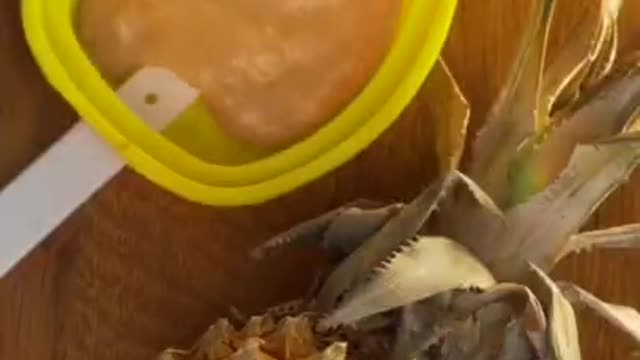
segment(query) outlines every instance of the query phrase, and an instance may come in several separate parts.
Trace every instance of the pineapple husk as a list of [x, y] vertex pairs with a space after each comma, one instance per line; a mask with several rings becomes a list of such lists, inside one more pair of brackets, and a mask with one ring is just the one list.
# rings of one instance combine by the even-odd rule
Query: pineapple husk
[[312, 328], [312, 321], [308, 316], [302, 315], [285, 317], [276, 323], [275, 319], [270, 315], [252, 316], [241, 329], [236, 330], [228, 319], [220, 319], [208, 329], [193, 348], [189, 351], [169, 350], [160, 355], [159, 359], [168, 360], [216, 360], [220, 359], [247, 360], [269, 360], [276, 359], [299, 360], [346, 360], [346, 344], [342, 342], [334, 342], [322, 347]]
[[[257, 259], [268, 256], [285, 246], [315, 246], [327, 251], [334, 267], [300, 307], [282, 312], [270, 310], [247, 321], [239, 331], [221, 319], [190, 351], [169, 350], [162, 355], [167, 359], [353, 359], [415, 360], [420, 359], [542, 359], [575, 360], [581, 358], [576, 309], [589, 308], [640, 345], [640, 313], [629, 307], [605, 302], [575, 284], [554, 281], [548, 273], [569, 254], [589, 249], [640, 248], [640, 223], [581, 233], [581, 228], [606, 197], [623, 183], [640, 162], [640, 58], [637, 54], [621, 62], [617, 60], [617, 18], [623, 0], [602, 0], [599, 17], [582, 21], [577, 28], [575, 38], [555, 59], [547, 59], [547, 42], [554, 18], [555, 0], [532, 0], [533, 11], [509, 78], [470, 149], [471, 164], [465, 171], [460, 169], [471, 108], [442, 58], [436, 63], [425, 86], [436, 123], [436, 150], [440, 163], [440, 175], [409, 203], [383, 204], [366, 200], [354, 201], [274, 236], [251, 254]], [[220, 355], [205, 355], [220, 350]]]
[[[358, 359], [385, 360], [381, 355], [388, 353], [392, 338], [391, 334], [383, 331], [374, 333], [358, 331], [348, 328], [326, 332], [316, 331], [317, 316], [302, 312], [299, 307], [288, 315], [269, 310], [263, 315], [235, 318], [235, 322], [244, 323], [237, 329], [228, 318], [219, 318], [189, 350], [169, 349], [159, 355], [156, 360], [308, 360], [339, 360]], [[347, 343], [356, 348], [347, 355]]]

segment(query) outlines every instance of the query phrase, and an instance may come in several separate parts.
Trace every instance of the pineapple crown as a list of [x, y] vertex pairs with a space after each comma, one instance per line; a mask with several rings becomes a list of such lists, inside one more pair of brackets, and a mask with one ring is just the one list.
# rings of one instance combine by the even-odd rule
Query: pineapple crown
[[640, 160], [640, 63], [635, 56], [623, 62], [616, 62], [618, 40], [617, 19], [622, 0], [602, 0], [599, 17], [581, 22], [573, 38], [554, 59], [547, 60], [547, 44], [554, 13], [556, 0], [537, 0], [507, 81], [470, 149], [471, 165], [464, 171], [460, 170], [471, 109], [443, 59], [438, 60], [425, 85], [434, 118], [441, 175], [409, 203], [386, 205], [360, 200], [331, 211], [272, 238], [252, 254], [258, 257], [282, 245], [322, 245], [336, 260], [335, 267], [321, 287], [314, 302], [314, 309], [327, 315], [319, 324], [323, 330], [341, 325], [357, 325], [376, 317], [392, 316], [396, 331], [393, 360], [412, 360], [437, 343], [443, 358], [470, 358], [470, 354], [483, 354], [489, 358], [580, 359], [580, 352], [573, 304], [578, 303], [589, 307], [640, 343], [640, 314], [631, 308], [605, 303], [574, 284], [553, 282], [547, 274], [565, 255], [591, 247], [606, 248], [637, 247], [640, 243], [640, 223], [579, 234], [586, 220], [607, 196], [624, 182]]

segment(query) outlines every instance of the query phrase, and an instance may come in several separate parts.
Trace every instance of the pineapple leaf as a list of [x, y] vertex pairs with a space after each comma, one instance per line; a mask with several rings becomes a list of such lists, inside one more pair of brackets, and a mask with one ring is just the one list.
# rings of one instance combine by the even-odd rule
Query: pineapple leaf
[[[617, 135], [614, 137], [602, 140], [601, 142], [611, 142], [632, 140], [640, 138], [640, 104], [631, 116], [624, 129], [622, 133]], [[634, 71], [640, 71], [640, 51], [638, 51], [629, 56], [626, 60], [626, 64], [625, 68], [632, 69], [627, 72], [630, 74]]]
[[[522, 335], [527, 346], [522, 350], [531, 355], [525, 359], [538, 358], [542, 359], [547, 352], [545, 339], [546, 329], [546, 318], [541, 305], [531, 291], [523, 285], [507, 283], [503, 283], [492, 286], [482, 293], [475, 289], [469, 290], [454, 290], [436, 295], [432, 297], [409, 305], [402, 309], [402, 318], [394, 350], [394, 360], [411, 359], [420, 351], [436, 343], [437, 338], [446, 335], [448, 340], [461, 341], [454, 334], [445, 335], [455, 331], [455, 325], [460, 323], [460, 319], [466, 320], [474, 318], [478, 322], [470, 329], [487, 327], [487, 322], [499, 324], [502, 318], [508, 320], [514, 312], [519, 326], [522, 326]], [[479, 352], [477, 347], [492, 347], [487, 344], [479, 344], [483, 342], [492, 342], [487, 339], [474, 339], [474, 346], [467, 345], [459, 347], [453, 346], [449, 355], [464, 353], [465, 355], [456, 358], [470, 358]], [[503, 305], [510, 305], [509, 310]], [[499, 331], [498, 327], [491, 332]], [[537, 353], [538, 357], [532, 355]]]
[[[464, 184], [467, 191], [445, 199], [441, 209], [441, 215], [431, 229], [436, 233], [453, 239], [465, 246], [481, 258], [485, 252], [496, 252], [496, 240], [489, 236], [478, 236], [478, 234], [489, 234], [494, 227], [503, 226], [505, 216], [503, 212], [476, 182], [461, 172], [456, 171], [457, 175]], [[465, 226], [459, 226], [460, 219], [465, 219]]]
[[615, 327], [624, 332], [634, 339], [636, 343], [640, 344], [640, 313], [635, 309], [625, 306], [614, 304], [604, 302], [585, 290], [573, 284], [567, 283], [560, 283], [559, 286], [562, 291], [571, 302], [586, 306], [598, 314]]
[[580, 347], [576, 320], [574, 311], [572, 306], [562, 293], [556, 284], [546, 275], [544, 271], [532, 264], [530, 264], [534, 274], [538, 280], [540, 291], [539, 297], [547, 308], [548, 316], [549, 336], [549, 340], [554, 357], [553, 358], [559, 360], [577, 360], [581, 359]]
[[[402, 321], [398, 329], [398, 334], [394, 349], [394, 360], [412, 359], [421, 351], [437, 343], [438, 338], [445, 337], [447, 342], [451, 344], [448, 355], [453, 359], [464, 358], [472, 358], [479, 353], [486, 357], [485, 351], [477, 351], [480, 348], [492, 346], [481, 342], [491, 342], [486, 338], [482, 340], [471, 335], [492, 323], [497, 326], [503, 319], [505, 324], [512, 312], [516, 312], [519, 326], [527, 326], [521, 330], [524, 338], [526, 354], [535, 354], [527, 338], [534, 329], [543, 339], [546, 328], [546, 320], [542, 307], [529, 289], [522, 285], [502, 283], [489, 288], [483, 293], [475, 289], [448, 291], [406, 306], [402, 311]], [[536, 339], [536, 353], [546, 354], [545, 345]], [[453, 345], [464, 340], [468, 343], [463, 346]], [[504, 308], [506, 304], [510, 305], [512, 309]], [[472, 324], [467, 322], [471, 319], [476, 319]], [[499, 326], [493, 330], [499, 331]], [[487, 335], [477, 334], [482, 337]]]
[[593, 59], [590, 69], [583, 86], [588, 87], [594, 85], [603, 78], [611, 69], [615, 61], [616, 55], [618, 48], [618, 28], [617, 20], [620, 9], [624, 0], [602, 0], [601, 4], [599, 30], [600, 36], [597, 40], [594, 50], [590, 57]]
[[[636, 142], [640, 140], [640, 129], [637, 130], [626, 132], [607, 139], [601, 140], [595, 144], [611, 144], [613, 143]], [[638, 116], [634, 121], [640, 120], [640, 116]]]
[[529, 143], [521, 149], [510, 170], [511, 204], [520, 204], [549, 185], [558, 175], [567, 164], [574, 149], [578, 144], [591, 143], [613, 136], [622, 132], [634, 117], [640, 104], [640, 70], [635, 66], [631, 71], [619, 74], [602, 84], [598, 92], [588, 99], [586, 103], [550, 132], [543, 143], [533, 145]]
[[593, 247], [604, 248], [640, 248], [640, 223], [625, 225], [602, 230], [591, 231], [578, 234], [571, 236], [563, 251], [560, 255], [557, 261], [574, 252], [579, 252], [583, 250], [589, 250]]
[[[450, 300], [453, 292], [445, 292], [421, 301], [407, 305], [400, 310], [400, 323], [398, 324], [394, 346], [392, 354], [392, 360], [403, 360], [416, 358], [420, 353], [437, 344], [439, 339], [451, 330], [452, 325], [456, 320], [453, 312], [449, 311]], [[357, 327], [360, 328], [360, 322]]]
[[479, 310], [475, 315], [480, 328], [480, 340], [478, 345], [471, 356], [465, 357], [475, 360], [492, 360], [498, 358], [501, 351], [500, 345], [504, 338], [504, 331], [513, 317], [513, 313], [509, 306], [502, 303], [493, 303]]
[[624, 134], [619, 135], [619, 137], [621, 137], [625, 136], [629, 138], [637, 138], [640, 133], [640, 106], [636, 111], [636, 112], [632, 117], [628, 124]]
[[532, 292], [526, 286], [510, 283], [500, 283], [492, 287], [481, 293], [464, 293], [454, 298], [451, 307], [457, 312], [468, 313], [472, 313], [495, 302], [506, 302], [516, 307], [516, 311], [521, 312], [520, 318], [524, 321], [526, 333], [539, 358], [543, 358], [547, 351], [545, 341], [543, 340], [547, 330], [547, 325], [544, 311], [541, 304]]
[[472, 317], [468, 317], [464, 319], [452, 321], [448, 328], [448, 332], [444, 338], [442, 346], [441, 345], [442, 360], [450, 360], [474, 358], [476, 354], [476, 349], [480, 346], [481, 336], [481, 324]]
[[486, 124], [479, 133], [472, 149], [472, 163], [470, 171], [471, 177], [501, 206], [507, 196], [508, 168], [514, 155], [521, 142], [535, 131], [535, 112], [540, 92], [543, 66], [547, 44], [548, 32], [551, 18], [555, 8], [556, 0], [538, 0], [534, 2], [534, 10], [533, 17], [522, 42], [508, 81], [502, 90], [497, 101], [491, 110]]
[[488, 194], [484, 192], [482, 188], [470, 178], [460, 172], [457, 172], [458, 176], [467, 187], [469, 191], [479, 205], [480, 205], [494, 215], [500, 218], [504, 218], [504, 215], [502, 211], [494, 202]]
[[429, 107], [434, 117], [436, 126], [436, 146], [442, 174], [458, 168], [464, 149], [466, 134], [470, 113], [470, 107], [444, 60], [440, 58], [431, 71], [424, 85], [429, 101]]
[[366, 317], [410, 304], [448, 290], [474, 287], [485, 288], [493, 285], [495, 281], [491, 274], [478, 259], [465, 248], [452, 240], [442, 237], [418, 237], [396, 254], [381, 268], [377, 269], [371, 279], [363, 283], [347, 294], [346, 299], [321, 322], [323, 327], [330, 328], [344, 324], [352, 324]]
[[498, 235], [503, 248], [501, 252], [483, 254], [483, 259], [494, 272], [499, 279], [520, 279], [526, 272], [526, 262], [534, 262], [547, 271], [551, 268], [571, 235], [575, 234], [601, 202], [614, 190], [627, 179], [631, 171], [637, 166], [640, 159], [640, 140], [599, 145], [580, 145], [576, 148], [568, 166], [554, 183], [544, 191], [534, 196], [526, 203], [519, 205], [507, 212], [505, 220], [506, 225]]
[[537, 129], [539, 133], [550, 125], [552, 115], [560, 109], [566, 109], [578, 98], [580, 91], [584, 88], [586, 79], [591, 83], [608, 73], [615, 58], [617, 45], [617, 17], [621, 6], [622, 0], [601, 0], [601, 8], [598, 18], [586, 17], [571, 31], [572, 39], [564, 44], [561, 52], [549, 65], [545, 71], [540, 100], [537, 109], [538, 124]]
[[320, 311], [327, 311], [334, 308], [340, 297], [353, 286], [366, 278], [375, 267], [379, 265], [382, 261], [399, 248], [401, 244], [415, 235], [423, 226], [458, 179], [455, 173], [451, 173], [444, 176], [421, 192], [413, 201], [403, 207], [396, 216], [392, 217], [381, 229], [369, 238], [355, 251], [339, 264], [335, 268], [323, 285], [317, 297], [317, 306]]
[[384, 207], [373, 209], [368, 209], [350, 208], [341, 213], [329, 226], [323, 236], [322, 246], [329, 251], [332, 256], [337, 260], [341, 260], [357, 249], [364, 241], [372, 236], [384, 226], [393, 216], [397, 215], [404, 205], [400, 203], [395, 203]]
[[[502, 211], [482, 189], [471, 179], [463, 174], [459, 174], [466, 186], [466, 192], [458, 193], [444, 201], [440, 215], [432, 225], [430, 231], [453, 239], [469, 249], [477, 256], [482, 259], [494, 257], [499, 252], [503, 251], [502, 246], [494, 235], [500, 229], [505, 226], [505, 215]], [[464, 226], [460, 226], [460, 220], [464, 218]]]
[[603, 39], [600, 50], [592, 63], [582, 85], [585, 89], [596, 85], [605, 77], [612, 68], [616, 58], [618, 47], [618, 26], [614, 19], [606, 18], [607, 20], [603, 25]]
[[[252, 250], [250, 254], [254, 259], [262, 258], [276, 249], [286, 246], [305, 246], [333, 244], [340, 242], [330, 236], [342, 238], [350, 236], [353, 241], [359, 240], [365, 234], [377, 231], [385, 220], [394, 213], [396, 205], [383, 206], [383, 204], [372, 200], [359, 199], [329, 211], [314, 218], [298, 224], [291, 228], [274, 236], [258, 247]], [[346, 216], [352, 223], [352, 227], [348, 229], [341, 226]], [[333, 230], [329, 237], [325, 234], [331, 229]]]
[[524, 321], [520, 319], [514, 319], [506, 326], [505, 331], [503, 347], [498, 360], [528, 360], [536, 358], [527, 337], [524, 327]]
[[472, 313], [492, 303], [499, 302], [505, 302], [519, 304], [525, 304], [527, 314], [540, 330], [544, 331], [546, 327], [546, 323], [543, 309], [531, 291], [526, 286], [513, 283], [499, 283], [480, 292], [463, 292], [454, 297], [451, 304], [451, 308], [458, 312], [467, 313]]

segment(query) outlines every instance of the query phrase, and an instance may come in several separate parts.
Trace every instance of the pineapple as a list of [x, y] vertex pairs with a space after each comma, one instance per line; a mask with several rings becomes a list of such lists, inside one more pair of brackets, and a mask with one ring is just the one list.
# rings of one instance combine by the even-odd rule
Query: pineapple
[[244, 327], [239, 331], [234, 328], [227, 319], [219, 319], [200, 340], [196, 347], [191, 352], [175, 350], [168, 350], [160, 356], [160, 360], [187, 359], [201, 360], [216, 359], [243, 360], [271, 360], [275, 359], [310, 360], [337, 360], [346, 358], [346, 343], [336, 341], [319, 352], [316, 346], [316, 341], [309, 316], [285, 317], [276, 324], [272, 315], [268, 314], [263, 316], [254, 316], [249, 319]]
[[310, 299], [286, 311], [268, 310], [264, 316], [250, 318], [242, 330], [236, 330], [222, 319], [189, 351], [167, 350], [162, 359], [212, 360], [216, 359], [279, 360], [310, 359], [383, 359], [402, 360], [425, 359], [546, 359], [573, 360], [581, 358], [574, 306], [587, 306], [640, 344], [640, 313], [633, 309], [603, 301], [574, 284], [553, 281], [547, 273], [568, 254], [590, 248], [640, 247], [640, 223], [580, 234], [580, 228], [603, 200], [625, 180], [640, 161], [640, 62], [636, 56], [617, 62], [617, 17], [622, 0], [602, 0], [598, 22], [585, 22], [561, 54], [547, 64], [546, 48], [556, 0], [533, 0], [534, 11], [508, 81], [472, 145], [470, 167], [460, 171], [470, 108], [443, 60], [437, 63], [426, 84], [435, 118], [441, 175], [409, 203], [387, 205], [361, 199], [300, 224], [269, 240], [251, 254], [258, 259], [284, 246], [320, 246], [330, 254], [334, 266]]

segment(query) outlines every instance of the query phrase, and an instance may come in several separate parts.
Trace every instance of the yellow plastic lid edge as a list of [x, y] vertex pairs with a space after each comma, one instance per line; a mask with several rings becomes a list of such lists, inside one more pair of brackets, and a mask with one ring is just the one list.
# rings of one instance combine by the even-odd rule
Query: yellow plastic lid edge
[[[165, 188], [170, 189], [176, 194], [192, 201], [207, 205], [222, 206], [239, 206], [254, 205], [268, 201], [294, 190], [327, 173], [339, 166], [343, 161], [355, 157], [362, 147], [363, 142], [354, 142], [348, 141], [342, 143], [324, 156], [290, 172], [265, 182], [252, 185], [229, 188], [210, 187], [186, 178], [170, 171], [163, 177], [147, 177], [152, 181]], [[440, 51], [434, 53], [425, 49], [422, 55], [425, 59], [423, 64], [431, 66], [416, 67], [416, 76], [411, 76], [420, 84], [419, 78], [426, 78], [431, 68], [439, 56]], [[374, 139], [389, 126], [392, 121], [377, 122], [375, 127], [366, 131], [361, 131], [356, 135], [364, 139]], [[146, 169], [153, 173], [162, 173], [169, 169], [154, 161], [153, 168], [149, 169], [146, 165], [135, 162], [131, 164], [134, 168], [144, 174]], [[447, 30], [434, 34], [434, 37], [441, 39], [440, 44], [440, 50], [444, 45], [448, 32]], [[455, 10], [455, 6], [451, 6], [447, 10], [450, 15], [447, 26], [451, 24]], [[147, 154], [140, 154], [141, 158]]]
[[[221, 184], [229, 185], [242, 184], [265, 180], [266, 177], [270, 177], [276, 174], [275, 169], [254, 168], [250, 165], [246, 165], [233, 169], [213, 164], [209, 164], [191, 156], [185, 158], [181, 155], [188, 155], [184, 150], [172, 144], [166, 147], [167, 152], [178, 150], [173, 155], [165, 158], [164, 160], [171, 159], [170, 164], [160, 159], [162, 162], [174, 168], [188, 176], [203, 182], [216, 185]], [[150, 130], [147, 134], [157, 140], [160, 139], [163, 143], [167, 141], [158, 134]], [[107, 122], [106, 127], [108, 123], [103, 114], [100, 118], [91, 118], [94, 122]], [[114, 104], [114, 108], [129, 112], [121, 106], [123, 104]], [[135, 146], [141, 146], [137, 142]], [[417, 4], [423, 3], [418, 0]], [[328, 144], [327, 145], [333, 146], [336, 144]], [[299, 149], [294, 146], [292, 149]], [[265, 165], [268, 160], [265, 159]], [[83, 69], [75, 69], [78, 71]]]
[[[375, 123], [375, 127], [371, 128], [367, 127], [369, 131], [356, 133], [365, 141], [350, 141], [344, 142], [334, 149], [328, 155], [294, 171], [268, 181], [253, 185], [234, 188], [214, 187], [198, 183], [180, 176], [140, 151], [134, 146], [125, 141], [115, 141], [120, 149], [123, 150], [133, 167], [152, 181], [190, 200], [210, 205], [236, 206], [253, 204], [266, 201], [292, 190], [330, 170], [340, 165], [342, 159], [350, 158], [367, 145], [366, 141], [373, 141], [394, 119]], [[448, 17], [446, 27], [436, 27], [442, 30], [431, 37], [442, 39], [438, 42], [438, 48], [441, 49], [453, 16]], [[77, 89], [66, 86], [62, 89], [65, 97], [82, 96]], [[23, 11], [37, 11], [34, 1], [24, 0]], [[32, 46], [40, 46], [38, 37], [33, 35], [38, 33], [29, 31], [30, 42]], [[440, 51], [431, 54], [431, 58], [424, 62], [430, 70]], [[414, 80], [422, 78], [418, 83], [417, 88], [429, 71], [424, 69], [424, 75], [411, 76]], [[452, 3], [448, 10], [452, 13], [456, 6]], [[56, 71], [45, 71], [47, 77], [54, 77], [50, 73]], [[401, 109], [397, 109], [393, 112], [401, 113]], [[344, 156], [345, 151], [353, 154]], [[35, 8], [30, 8], [28, 4], [33, 4]], [[424, 53], [430, 53], [425, 49]]]

